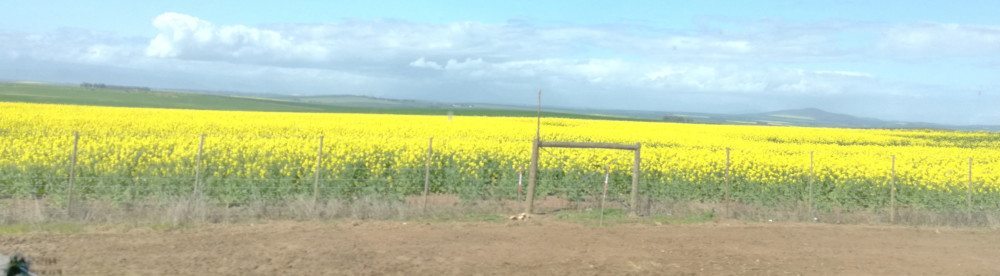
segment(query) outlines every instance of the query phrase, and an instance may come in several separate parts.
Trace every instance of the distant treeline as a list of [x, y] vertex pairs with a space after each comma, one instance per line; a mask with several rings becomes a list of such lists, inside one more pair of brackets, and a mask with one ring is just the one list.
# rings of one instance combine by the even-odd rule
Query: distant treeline
[[669, 122], [688, 123], [692, 123], [695, 121], [694, 120], [688, 117], [683, 116], [669, 115], [664, 115], [661, 119], [664, 121]]
[[129, 86], [111, 85], [100, 83], [89, 83], [83, 82], [80, 86], [84, 88], [99, 89], [112, 89], [130, 91], [150, 91], [151, 89], [147, 87], [133, 86]]

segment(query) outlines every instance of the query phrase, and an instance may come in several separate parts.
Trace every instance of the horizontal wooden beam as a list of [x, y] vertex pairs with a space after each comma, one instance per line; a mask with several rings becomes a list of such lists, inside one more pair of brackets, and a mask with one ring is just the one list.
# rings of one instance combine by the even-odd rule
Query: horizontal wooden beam
[[641, 146], [639, 143], [633, 144], [600, 143], [594, 142], [569, 142], [547, 141], [540, 141], [539, 147], [560, 148], [582, 148], [605, 149], [628, 150], [634, 151], [639, 150]]

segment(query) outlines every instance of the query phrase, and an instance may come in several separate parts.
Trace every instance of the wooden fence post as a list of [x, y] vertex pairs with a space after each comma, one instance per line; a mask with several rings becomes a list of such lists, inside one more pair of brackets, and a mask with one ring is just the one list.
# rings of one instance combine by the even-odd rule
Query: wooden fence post
[[606, 168], [605, 178], [603, 183], [603, 187], [602, 196], [600, 202], [600, 226], [603, 226], [604, 216], [604, 210], [607, 194], [609, 183], [610, 170], [608, 165]]
[[816, 217], [815, 213], [814, 194], [813, 188], [815, 179], [814, 166], [814, 152], [810, 150], [810, 156], [809, 177], [807, 191], [807, 200], [809, 207], [809, 214], [813, 216], [814, 221]]
[[729, 217], [731, 212], [731, 192], [730, 169], [731, 163], [730, 159], [731, 153], [731, 149], [727, 147], [726, 150], [726, 159], [724, 175], [725, 186], [724, 193], [724, 203], [726, 211], [724, 216]]
[[593, 149], [595, 148], [606, 149], [627, 150], [634, 151], [635, 156], [633, 168], [633, 173], [631, 197], [631, 215], [637, 215], [639, 202], [638, 198], [639, 190], [639, 182], [641, 170], [641, 143], [629, 144], [601, 143], [577, 142], [544, 142], [536, 137], [532, 146], [532, 152], [531, 165], [529, 173], [529, 183], [526, 204], [526, 213], [530, 214], [533, 210], [533, 200], [538, 177], [539, 157], [539, 152], [541, 147], [565, 148], [576, 148]]
[[896, 208], [896, 169], [895, 171], [896, 156], [892, 155], [891, 171], [890, 194], [890, 222], [895, 224]]
[[321, 177], [322, 165], [322, 156], [323, 150], [324, 136], [320, 135], [319, 139], [319, 143], [317, 149], [317, 154], [315, 170], [314, 175], [314, 180], [313, 191], [314, 203], [317, 203], [320, 192], [319, 187]]
[[522, 190], [523, 184], [523, 179], [524, 173], [523, 168], [518, 171], [517, 194], [517, 199], [520, 200], [522, 196], [523, 192]]
[[539, 161], [539, 153], [541, 141], [540, 133], [541, 117], [541, 95], [542, 91], [540, 88], [537, 93], [536, 128], [536, 135], [533, 140], [529, 173], [529, 182], [526, 200], [526, 207], [525, 214], [532, 214], [534, 206], [533, 203], [535, 190], [537, 182]]
[[533, 214], [533, 203], [535, 190], [537, 182], [537, 177], [539, 162], [539, 148], [540, 140], [536, 137], [533, 142], [532, 146], [531, 161], [530, 160], [529, 175], [528, 186], [526, 198], [526, 207], [525, 214]]
[[632, 176], [631, 203], [632, 207], [630, 212], [632, 217], [638, 216], [639, 202], [639, 188], [640, 168], [641, 156], [640, 158], [641, 144], [636, 142], [636, 147], [634, 151], [634, 160]]
[[79, 132], [74, 130], [73, 135], [73, 140], [72, 149], [70, 157], [70, 163], [68, 179], [68, 183], [67, 214], [72, 217], [73, 215], [74, 196], [75, 182], [76, 173], [75, 168], [77, 162], [78, 156], [77, 157], [78, 152]]
[[972, 216], [972, 210], [973, 212], [972, 203], [973, 177], [972, 174], [973, 158], [969, 156], [968, 162], [969, 160], [968, 167], [968, 175], [967, 192], [966, 196], [967, 210], [967, 219], [971, 224]]
[[195, 186], [192, 192], [192, 197], [201, 196], [201, 181], [202, 159], [204, 145], [206, 138], [206, 134], [201, 134], [196, 157], [195, 172]]
[[422, 211], [426, 212], [429, 191], [430, 181], [430, 171], [431, 161], [433, 150], [432, 151], [433, 141], [433, 137], [430, 137], [429, 139], [426, 158], [425, 163], [425, 174], [423, 196]]
[[130, 171], [130, 175], [132, 182], [130, 196], [130, 201], [134, 201], [136, 197], [136, 191], [138, 179], [138, 175], [136, 175], [135, 168], [138, 164], [143, 154], [143, 149], [139, 149], [136, 154], [131, 165]]

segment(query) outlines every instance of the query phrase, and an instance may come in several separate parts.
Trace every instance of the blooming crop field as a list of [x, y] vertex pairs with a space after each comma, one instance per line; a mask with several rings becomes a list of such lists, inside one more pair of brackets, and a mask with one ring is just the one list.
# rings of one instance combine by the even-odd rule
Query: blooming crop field
[[[530, 118], [212, 111], [10, 103], [0, 103], [0, 195], [63, 197], [72, 167], [80, 197], [119, 199], [182, 195], [200, 182], [211, 198], [231, 202], [255, 197], [272, 198], [311, 193], [317, 184], [323, 197], [352, 197], [373, 194], [399, 197], [422, 192], [428, 139], [434, 137], [431, 172], [432, 192], [461, 194], [466, 198], [514, 198], [519, 172], [528, 166], [536, 119]], [[963, 207], [970, 186], [977, 206], [997, 206], [1000, 183], [1000, 133], [917, 130], [886, 130], [710, 125], [567, 119], [542, 119], [542, 140], [642, 143], [642, 194], [656, 198], [717, 202], [728, 184], [734, 199], [765, 204], [811, 199], [818, 204], [865, 208], [885, 205], [892, 180], [892, 159], [895, 155], [895, 172], [900, 204], [932, 208]], [[626, 193], [629, 183], [632, 152], [605, 150], [544, 149], [542, 155], [539, 192], [579, 199], [595, 192], [607, 165], [613, 173], [613, 192]], [[75, 131], [80, 133], [76, 166], [70, 165]], [[731, 148], [731, 179], [725, 182], [726, 148]], [[206, 135], [200, 167], [197, 156], [201, 134]], [[317, 167], [317, 149], [322, 135], [321, 162]], [[810, 152], [814, 154], [810, 175]]]

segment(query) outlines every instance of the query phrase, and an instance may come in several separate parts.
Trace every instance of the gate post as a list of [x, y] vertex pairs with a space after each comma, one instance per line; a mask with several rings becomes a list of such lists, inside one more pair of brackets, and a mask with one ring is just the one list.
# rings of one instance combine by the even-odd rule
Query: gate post
[[529, 181], [526, 199], [526, 208], [525, 213], [532, 214], [533, 210], [533, 203], [537, 179], [538, 168], [539, 164], [539, 154], [540, 140], [536, 137], [533, 142], [532, 146], [531, 161], [529, 171]]
[[638, 216], [639, 200], [638, 201], [639, 196], [638, 192], [639, 188], [640, 166], [640, 161], [641, 159], [640, 154], [641, 144], [636, 142], [634, 153], [634, 160], [632, 176], [631, 203], [632, 207], [630, 211], [630, 215], [634, 217]]

